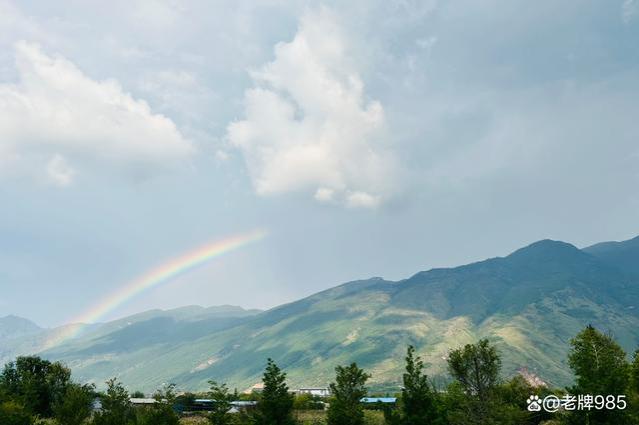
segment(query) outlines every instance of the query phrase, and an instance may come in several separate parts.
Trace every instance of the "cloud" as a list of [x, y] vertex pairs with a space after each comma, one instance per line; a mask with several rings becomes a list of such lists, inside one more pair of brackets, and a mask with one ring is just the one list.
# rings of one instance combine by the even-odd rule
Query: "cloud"
[[146, 101], [132, 98], [115, 80], [95, 81], [86, 76], [71, 62], [61, 57], [52, 57], [43, 53], [39, 46], [25, 42], [18, 42], [15, 47], [18, 82], [0, 84], [0, 163], [20, 161], [27, 163], [42, 157], [51, 158], [45, 167], [46, 174], [61, 186], [72, 182], [74, 172], [67, 163], [67, 157], [77, 156], [86, 159], [110, 164], [125, 165], [144, 168], [144, 172], [164, 167], [189, 156], [194, 150], [192, 144], [184, 138], [171, 120], [164, 116], [152, 112]]
[[61, 187], [68, 186], [72, 181], [76, 173], [74, 169], [69, 165], [64, 157], [56, 153], [49, 161], [46, 168], [47, 174], [51, 183]]
[[256, 87], [246, 90], [244, 99], [245, 119], [233, 122], [226, 128], [229, 142], [243, 153], [257, 193], [261, 196], [291, 192], [309, 192], [319, 202], [334, 202], [353, 207], [375, 207], [392, 194], [394, 175], [394, 158], [385, 143], [385, 127], [384, 110], [380, 102], [368, 99], [364, 92], [364, 84], [349, 55], [347, 38], [338, 24], [337, 18], [329, 10], [323, 9], [315, 13], [308, 13], [301, 19], [298, 30], [292, 41], [275, 45], [275, 60], [250, 73]]
[[356, 208], [358, 207], [373, 208], [378, 206], [381, 200], [379, 196], [374, 196], [365, 192], [357, 191], [348, 193], [346, 198], [347, 206]]
[[626, 24], [632, 21], [639, 13], [639, 1], [635, 0], [625, 0], [622, 5], [622, 19]]

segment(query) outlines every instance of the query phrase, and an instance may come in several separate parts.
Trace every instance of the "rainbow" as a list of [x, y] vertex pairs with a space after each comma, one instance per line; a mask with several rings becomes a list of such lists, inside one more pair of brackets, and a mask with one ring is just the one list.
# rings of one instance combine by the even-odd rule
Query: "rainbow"
[[263, 239], [267, 233], [263, 230], [255, 230], [251, 232], [230, 237], [207, 244], [162, 264], [133, 280], [120, 288], [98, 304], [89, 309], [81, 315], [70, 321], [71, 324], [58, 328], [57, 332], [45, 342], [43, 349], [51, 348], [79, 335], [87, 324], [98, 322], [109, 313], [138, 295], [193, 269], [213, 259], [251, 243]]

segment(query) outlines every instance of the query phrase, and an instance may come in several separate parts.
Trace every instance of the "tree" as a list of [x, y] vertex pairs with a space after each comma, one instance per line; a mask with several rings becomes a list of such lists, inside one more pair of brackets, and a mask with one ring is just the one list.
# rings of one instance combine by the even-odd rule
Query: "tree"
[[135, 413], [129, 399], [129, 395], [125, 388], [114, 378], [106, 381], [107, 387], [106, 394], [101, 398], [102, 410], [95, 415], [94, 421], [94, 425], [126, 425], [135, 424], [136, 420]]
[[568, 363], [576, 376], [576, 384], [574, 388], [582, 394], [624, 394], [628, 386], [628, 365], [625, 352], [614, 340], [611, 336], [597, 331], [593, 326], [589, 325], [575, 337], [571, 341], [571, 348], [568, 359]]
[[406, 364], [406, 370], [403, 376], [403, 385], [401, 403], [401, 423], [407, 425], [414, 425], [431, 424], [437, 419], [437, 413], [435, 403], [435, 394], [428, 381], [427, 375], [423, 374], [424, 364], [420, 357], [415, 355], [415, 348], [409, 344], [405, 358]]
[[370, 376], [358, 367], [355, 362], [350, 365], [345, 367], [341, 366], [336, 366], [336, 381], [330, 384], [332, 396], [329, 406], [327, 417], [327, 421], [329, 425], [362, 425], [364, 422], [364, 415], [361, 403], [361, 399], [365, 397], [367, 393], [365, 385]]
[[209, 381], [210, 387], [209, 395], [213, 401], [212, 409], [209, 415], [209, 421], [214, 425], [228, 425], [231, 420], [230, 411], [232, 407], [231, 403], [232, 399], [232, 395], [229, 391], [228, 387], [224, 384], [218, 384], [215, 380]]
[[21, 404], [13, 401], [4, 401], [0, 403], [0, 424], [5, 425], [31, 425], [33, 421], [30, 415]]
[[262, 393], [260, 401], [258, 403], [258, 413], [257, 417], [258, 421], [261, 425], [284, 425], [293, 423], [292, 415], [293, 397], [289, 392], [286, 382], [286, 373], [282, 372], [272, 359], [269, 357], [263, 378], [264, 387]]
[[53, 409], [54, 416], [60, 424], [69, 425], [81, 425], [91, 416], [92, 408], [94, 387], [91, 385], [70, 384], [67, 388], [63, 397], [54, 404]]
[[53, 363], [36, 356], [17, 357], [15, 362], [8, 363], [0, 376], [0, 389], [6, 393], [11, 394], [14, 401], [22, 405], [30, 414], [48, 418], [52, 416], [52, 405], [61, 398], [70, 382], [71, 371], [59, 362]]
[[630, 390], [628, 395], [630, 399], [629, 403], [629, 410], [628, 414], [633, 420], [634, 418], [634, 423], [639, 423], [639, 348], [634, 353], [632, 362], [630, 366], [629, 381], [629, 390]]
[[138, 423], [141, 425], [179, 425], [179, 417], [174, 409], [174, 404], [176, 399], [175, 390], [175, 384], [169, 384], [168, 386], [155, 392], [153, 397], [156, 402], [148, 408], [140, 411]]
[[324, 404], [320, 398], [321, 397], [310, 395], [312, 394], [303, 393], [295, 396], [293, 406], [293, 410], [324, 410]]
[[462, 410], [464, 419], [469, 423], [484, 424], [494, 423], [495, 413], [497, 409], [496, 402], [494, 395], [499, 382], [499, 374], [501, 367], [501, 360], [496, 348], [490, 344], [487, 339], [482, 339], [476, 344], [467, 344], [462, 348], [450, 351], [448, 361], [448, 368], [451, 375], [459, 384], [465, 396], [462, 405], [458, 406], [458, 410]]
[[544, 387], [534, 387], [530, 385], [522, 375], [516, 375], [509, 380], [501, 384], [497, 389], [497, 405], [502, 424], [509, 423], [520, 425], [531, 424], [537, 424], [543, 421], [553, 420], [554, 415], [543, 410], [539, 412], [532, 413], [527, 410], [528, 407], [527, 400], [532, 394], [537, 394], [542, 398], [546, 395], [551, 394], [561, 396], [556, 390], [551, 391]]
[[[568, 358], [568, 362], [576, 377], [576, 384], [568, 391], [573, 394], [586, 394], [608, 396], [625, 395], [628, 389], [630, 368], [626, 359], [626, 354], [610, 335], [601, 333], [592, 326], [589, 325], [571, 340], [571, 348]], [[616, 409], [604, 409], [602, 410], [576, 410], [569, 415], [569, 423], [614, 424], [620, 425], [628, 422], [626, 411]]]
[[639, 348], [634, 352], [632, 364], [630, 366], [630, 375], [629, 380], [631, 389], [637, 394], [639, 394]]
[[190, 392], [186, 392], [177, 396], [175, 402], [176, 411], [180, 412], [192, 410], [195, 404], [195, 400], [199, 397], [195, 394]]

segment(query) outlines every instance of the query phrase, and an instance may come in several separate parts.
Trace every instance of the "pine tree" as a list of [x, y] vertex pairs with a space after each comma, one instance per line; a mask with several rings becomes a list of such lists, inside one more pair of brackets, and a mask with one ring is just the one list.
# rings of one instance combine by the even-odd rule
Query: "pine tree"
[[329, 407], [327, 417], [328, 425], [360, 425], [364, 424], [364, 415], [361, 400], [368, 393], [364, 383], [371, 377], [364, 370], [359, 368], [355, 362], [350, 365], [345, 367], [341, 366], [336, 367], [336, 382], [330, 385], [332, 396]]
[[269, 357], [263, 378], [263, 382], [264, 386], [260, 400], [258, 403], [258, 414], [257, 418], [260, 425], [286, 425], [294, 423], [292, 416], [293, 398], [286, 383], [286, 373], [282, 372], [272, 359]]
[[419, 425], [432, 423], [435, 419], [437, 414], [434, 402], [435, 395], [428, 381], [427, 375], [423, 374], [424, 364], [420, 357], [415, 355], [415, 348], [411, 345], [408, 346], [406, 358], [406, 371], [403, 375], [403, 383], [401, 408], [402, 418], [401, 423], [407, 425]]
[[219, 384], [214, 380], [209, 381], [210, 387], [209, 395], [213, 401], [212, 409], [209, 415], [209, 420], [212, 425], [227, 425], [231, 422], [231, 417], [229, 413], [232, 407], [231, 403], [232, 399], [232, 394], [229, 393], [228, 387], [224, 384]]

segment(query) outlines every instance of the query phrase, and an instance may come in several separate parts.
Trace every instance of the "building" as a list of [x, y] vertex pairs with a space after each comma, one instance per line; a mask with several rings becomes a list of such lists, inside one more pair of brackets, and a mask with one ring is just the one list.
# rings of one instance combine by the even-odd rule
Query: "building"
[[297, 394], [308, 394], [312, 396], [323, 397], [329, 397], [330, 395], [330, 390], [329, 388], [319, 387], [309, 387], [305, 388], [300, 388], [297, 390]]
[[393, 397], [365, 397], [360, 400], [361, 403], [368, 404], [374, 404], [378, 403], [389, 404], [395, 404], [397, 400], [397, 398]]
[[233, 401], [230, 403], [232, 406], [231, 413], [235, 413], [246, 410], [254, 409], [257, 405], [257, 401]]
[[138, 407], [149, 406], [155, 404], [157, 401], [153, 398], [130, 398], [130, 402], [134, 407]]
[[[152, 405], [158, 402], [152, 398], [129, 398], [130, 402], [133, 407], [143, 407]], [[102, 411], [102, 402], [99, 398], [95, 398], [91, 404], [91, 408], [92, 412], [97, 413]]]
[[[211, 399], [195, 399], [192, 405], [188, 406], [187, 410], [192, 412], [201, 411], [206, 412], [211, 411], [214, 404], [215, 404], [215, 400]], [[255, 407], [258, 403], [255, 401], [230, 401], [231, 408], [228, 413], [237, 413], [244, 410], [248, 410]]]

